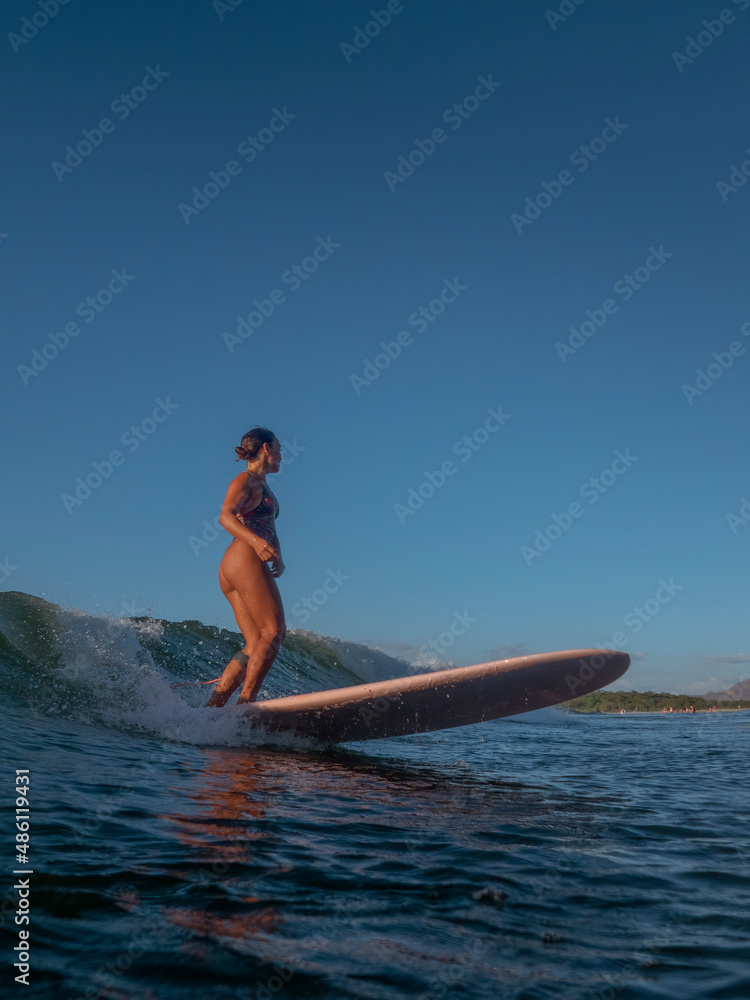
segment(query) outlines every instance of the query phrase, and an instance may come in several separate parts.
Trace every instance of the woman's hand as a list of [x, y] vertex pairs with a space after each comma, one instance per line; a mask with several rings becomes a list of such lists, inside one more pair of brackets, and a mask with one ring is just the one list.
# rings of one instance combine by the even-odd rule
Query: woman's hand
[[278, 577], [282, 575], [285, 569], [285, 565], [280, 555], [279, 554], [278, 558], [273, 559], [270, 571], [273, 577]]
[[264, 562], [273, 561], [275, 564], [280, 558], [280, 553], [273, 545], [264, 539], [259, 538], [257, 543], [254, 544], [255, 551], [260, 559]]

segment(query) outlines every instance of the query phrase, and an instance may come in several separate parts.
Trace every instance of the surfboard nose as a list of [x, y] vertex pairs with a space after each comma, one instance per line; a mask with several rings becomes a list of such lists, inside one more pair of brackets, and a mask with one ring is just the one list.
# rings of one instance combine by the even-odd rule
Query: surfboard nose
[[617, 680], [627, 671], [631, 662], [630, 655], [622, 651], [603, 649], [587, 649], [589, 650], [568, 651], [566, 655], [572, 658], [565, 680], [572, 698], [587, 694], [605, 687]]

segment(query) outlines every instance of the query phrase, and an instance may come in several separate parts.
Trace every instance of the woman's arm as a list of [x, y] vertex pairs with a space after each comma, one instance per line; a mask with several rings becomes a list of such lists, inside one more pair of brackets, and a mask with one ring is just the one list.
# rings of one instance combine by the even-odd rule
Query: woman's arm
[[233, 480], [230, 484], [221, 509], [220, 524], [234, 537], [249, 544], [263, 561], [279, 558], [278, 550], [264, 539], [252, 532], [240, 522], [234, 511], [241, 501], [246, 501], [246, 506], [252, 509], [257, 506], [262, 497], [262, 488], [258, 482], [251, 479], [243, 472]]
[[274, 528], [273, 542], [278, 554], [273, 560], [271, 568], [271, 572], [274, 577], [281, 576], [285, 569], [277, 534]]

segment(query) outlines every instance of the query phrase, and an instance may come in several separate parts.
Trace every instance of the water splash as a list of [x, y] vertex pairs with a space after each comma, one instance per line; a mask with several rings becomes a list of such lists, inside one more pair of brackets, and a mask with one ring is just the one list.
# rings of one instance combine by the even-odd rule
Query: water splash
[[[30, 595], [12, 592], [0, 594], [0, 682], [6, 695], [40, 713], [67, 717], [79, 722], [150, 734], [170, 740], [202, 745], [239, 745], [269, 741], [239, 711], [203, 707], [210, 689], [204, 686], [172, 688], [172, 683], [202, 681], [218, 676], [243, 642], [239, 634], [194, 621], [176, 623], [149, 618], [119, 618], [106, 615], [91, 615], [77, 609], [64, 609]], [[261, 697], [277, 697], [402, 675], [406, 665], [380, 652], [359, 645], [305, 631], [290, 632], [261, 691]]]

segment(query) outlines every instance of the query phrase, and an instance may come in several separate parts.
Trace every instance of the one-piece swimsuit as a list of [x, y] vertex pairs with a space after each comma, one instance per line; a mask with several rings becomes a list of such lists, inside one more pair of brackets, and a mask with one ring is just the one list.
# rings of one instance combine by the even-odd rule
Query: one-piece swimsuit
[[248, 476], [259, 482], [262, 487], [262, 496], [258, 505], [253, 508], [247, 509], [244, 505], [251, 492], [251, 482], [249, 481], [241, 499], [232, 511], [243, 525], [255, 534], [273, 544], [276, 533], [274, 523], [279, 513], [279, 504], [267, 484], [248, 471]]

